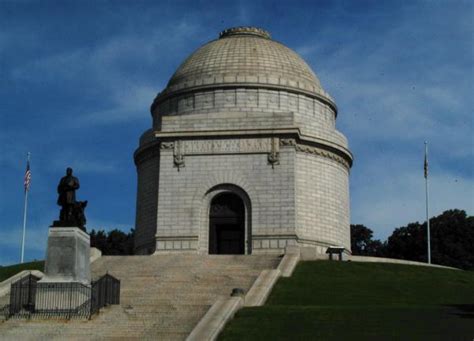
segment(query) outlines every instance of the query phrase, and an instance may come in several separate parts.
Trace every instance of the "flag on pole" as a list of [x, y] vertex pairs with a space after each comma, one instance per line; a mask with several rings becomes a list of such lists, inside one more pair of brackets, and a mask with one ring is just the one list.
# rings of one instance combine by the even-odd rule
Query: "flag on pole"
[[425, 145], [424, 166], [425, 190], [426, 200], [426, 211], [427, 233], [427, 260], [430, 265], [431, 263], [431, 253], [430, 234], [430, 230], [429, 209], [429, 202], [428, 181], [428, 143], [429, 142], [425, 141]]
[[424, 165], [424, 178], [426, 179], [428, 176], [428, 164], [427, 153], [426, 142], [425, 144], [425, 148]]
[[31, 181], [31, 173], [29, 160], [28, 160], [25, 174], [24, 179], [24, 187], [26, 193], [29, 189]]
[[23, 228], [22, 240], [21, 249], [21, 263], [23, 263], [24, 259], [25, 242], [26, 228], [27, 209], [28, 197], [28, 193], [31, 181], [30, 158], [30, 154], [28, 151], [27, 158], [27, 164], [25, 173], [24, 178], [24, 195], [25, 199], [24, 204]]

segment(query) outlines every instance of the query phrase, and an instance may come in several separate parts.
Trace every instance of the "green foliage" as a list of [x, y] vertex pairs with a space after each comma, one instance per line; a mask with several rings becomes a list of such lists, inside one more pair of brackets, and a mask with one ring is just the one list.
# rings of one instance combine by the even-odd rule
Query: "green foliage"
[[[468, 270], [474, 270], [474, 217], [468, 216], [465, 211], [455, 209], [445, 211], [440, 215], [430, 219], [431, 247], [432, 263], [460, 268]], [[403, 259], [423, 262], [427, 262], [427, 238], [426, 223], [413, 222], [396, 229], [384, 244], [378, 240], [374, 240], [372, 230], [363, 225], [351, 225], [351, 247], [354, 255], [375, 256]]]
[[379, 240], [373, 240], [373, 231], [370, 229], [363, 225], [358, 224], [356, 225], [350, 225], [351, 233], [351, 247], [353, 255], [373, 256], [377, 256], [381, 257], [384, 253], [384, 244]]
[[[474, 217], [468, 216], [464, 210], [449, 210], [436, 217], [430, 219], [431, 246], [432, 262], [436, 264], [451, 266], [469, 270], [474, 270]], [[397, 228], [388, 239], [385, 252], [388, 257], [405, 259], [426, 262], [427, 258], [427, 238], [426, 223], [421, 224], [416, 222], [403, 227]]]
[[301, 262], [297, 267], [292, 277], [279, 279], [266, 304], [262, 307], [246, 308], [239, 311], [220, 336], [218, 340], [431, 340], [470, 340], [474, 334], [474, 289], [474, 272], [470, 272], [394, 264], [316, 261], [317, 262]]
[[5, 280], [14, 275], [24, 270], [36, 270], [43, 271], [44, 269], [44, 261], [35, 261], [33, 262], [25, 263], [8, 266], [2, 267], [0, 267], [0, 282]]
[[134, 243], [134, 228], [128, 234], [116, 229], [106, 232], [102, 230], [96, 231], [92, 230], [90, 234], [91, 242], [91, 247], [95, 247], [102, 251], [102, 255], [133, 255]]

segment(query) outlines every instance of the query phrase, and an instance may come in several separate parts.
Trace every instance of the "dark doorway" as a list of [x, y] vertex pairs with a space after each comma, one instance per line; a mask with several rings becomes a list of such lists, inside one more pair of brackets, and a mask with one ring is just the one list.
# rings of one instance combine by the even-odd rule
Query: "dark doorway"
[[213, 198], [210, 208], [209, 254], [245, 254], [245, 209], [244, 204], [241, 198], [235, 194], [231, 193], [222, 193]]

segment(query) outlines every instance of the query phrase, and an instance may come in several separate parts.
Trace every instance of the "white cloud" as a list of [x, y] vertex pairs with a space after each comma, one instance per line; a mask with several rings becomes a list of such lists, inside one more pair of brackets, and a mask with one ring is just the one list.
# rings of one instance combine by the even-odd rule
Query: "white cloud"
[[154, 97], [156, 96], [157, 92], [155, 87], [135, 85], [127, 89], [119, 89], [113, 93], [111, 108], [81, 115], [76, 118], [76, 123], [82, 126], [87, 125], [91, 125], [108, 124], [112, 122], [124, 122], [128, 121], [150, 119], [149, 108]]
[[[78, 120], [82, 125], [90, 125], [130, 121], [147, 118], [148, 110], [153, 99], [166, 83], [170, 71], [165, 73], [155, 67], [162, 60], [169, 60], [178, 51], [182, 52], [189, 46], [185, 44], [199, 31], [200, 27], [187, 20], [155, 27], [146, 34], [135, 33], [115, 36], [97, 46], [84, 46], [29, 61], [12, 69], [9, 76], [16, 82], [50, 83], [73, 89], [81, 96], [100, 97], [102, 106], [106, 109], [93, 110], [80, 116]], [[144, 70], [156, 70], [156, 74], [146, 74]]]

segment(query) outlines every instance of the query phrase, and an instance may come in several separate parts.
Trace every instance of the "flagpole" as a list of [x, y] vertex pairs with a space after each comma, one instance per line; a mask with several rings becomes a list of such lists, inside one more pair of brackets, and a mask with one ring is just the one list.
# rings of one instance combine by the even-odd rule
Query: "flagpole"
[[[28, 189], [25, 185], [24, 207], [23, 226], [22, 240], [21, 251], [21, 263], [25, 262], [24, 261], [24, 248], [25, 244], [26, 226], [27, 209], [28, 199]], [[28, 152], [27, 155], [27, 163], [29, 166], [30, 156], [30, 152]]]
[[426, 140], [425, 143], [425, 157], [424, 168], [425, 186], [426, 206], [426, 210], [427, 232], [427, 246], [428, 260], [428, 264], [431, 264], [431, 257], [430, 236], [430, 230], [429, 209], [429, 197], [428, 176], [428, 144]]

